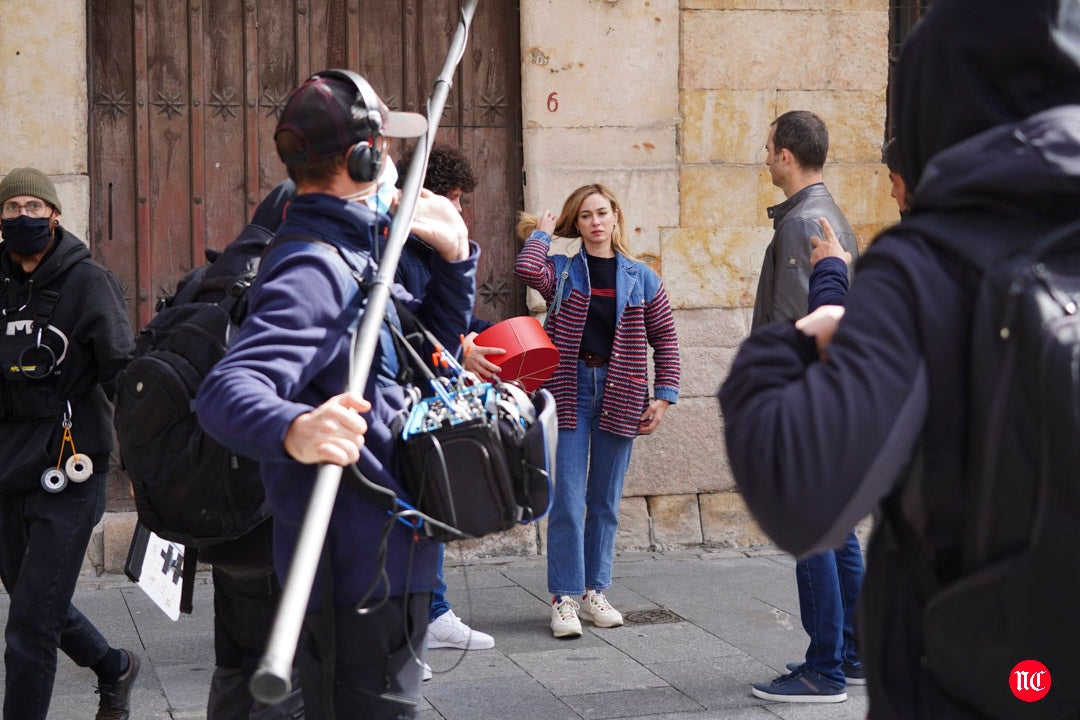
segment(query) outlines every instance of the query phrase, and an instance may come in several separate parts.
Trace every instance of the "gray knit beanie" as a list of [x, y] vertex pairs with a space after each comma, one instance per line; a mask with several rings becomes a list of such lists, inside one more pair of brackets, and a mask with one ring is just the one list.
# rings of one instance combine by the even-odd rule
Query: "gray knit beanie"
[[24, 195], [38, 198], [50, 204], [58, 213], [62, 211], [55, 187], [52, 181], [38, 169], [26, 167], [13, 169], [0, 183], [0, 205], [13, 197]]

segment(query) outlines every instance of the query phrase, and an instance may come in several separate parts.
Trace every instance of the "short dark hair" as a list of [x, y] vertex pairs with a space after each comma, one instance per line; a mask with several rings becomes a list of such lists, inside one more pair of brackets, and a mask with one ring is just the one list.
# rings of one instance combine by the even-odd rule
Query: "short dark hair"
[[[457, 187], [464, 193], [469, 193], [475, 190], [477, 181], [471, 165], [465, 155], [458, 147], [445, 143], [435, 142], [430, 153], [424, 187], [439, 195], [445, 196]], [[416, 146], [413, 146], [404, 153], [397, 163], [399, 174], [399, 185], [403, 183], [403, 179], [411, 162]]]
[[[286, 165], [287, 176], [297, 185], [319, 184], [328, 180], [334, 176], [338, 170], [346, 164], [346, 157], [344, 153], [339, 155], [309, 162], [297, 162]], [[275, 141], [279, 154], [284, 154], [301, 152], [304, 146], [304, 142], [293, 130], [284, 130], [277, 133]]]
[[809, 170], [821, 170], [826, 160], [829, 144], [828, 132], [825, 123], [813, 112], [799, 110], [787, 112], [779, 116], [772, 124], [775, 129], [773, 139], [773, 153], [785, 148], [790, 151], [802, 168]]
[[883, 145], [881, 153], [882, 161], [887, 167], [890, 172], [900, 173], [900, 164], [899, 150], [896, 138], [891, 138]]

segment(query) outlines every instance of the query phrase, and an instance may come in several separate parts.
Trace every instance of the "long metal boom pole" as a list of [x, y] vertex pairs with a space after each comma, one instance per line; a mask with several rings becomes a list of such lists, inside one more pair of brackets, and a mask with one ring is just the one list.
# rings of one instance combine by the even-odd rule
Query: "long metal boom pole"
[[[280, 702], [291, 690], [292, 665], [343, 471], [340, 466], [323, 464], [319, 468], [266, 650], [250, 683], [250, 689], [254, 698], [265, 704]], [[469, 29], [478, 0], [466, 0], [443, 67], [436, 81], [428, 105], [428, 127], [423, 152], [415, 151], [404, 182], [401, 201], [391, 225], [390, 235], [373, 285], [370, 290], [362, 321], [358, 331], [348, 389], [360, 392], [366, 387], [399, 258], [407, 238], [426, 169], [427, 161], [452, 84], [453, 75], [464, 53]]]

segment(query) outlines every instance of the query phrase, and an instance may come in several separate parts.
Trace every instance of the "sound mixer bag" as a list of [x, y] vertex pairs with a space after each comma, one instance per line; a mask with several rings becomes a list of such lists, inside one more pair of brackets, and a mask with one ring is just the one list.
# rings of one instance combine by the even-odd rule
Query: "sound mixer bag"
[[460, 531], [460, 535], [426, 524], [428, 535], [441, 542], [480, 537], [539, 520], [549, 511], [554, 475], [557, 428], [554, 398], [543, 388], [531, 396], [509, 383], [483, 383], [415, 401], [406, 417], [396, 429], [400, 444], [398, 454], [404, 482], [417, 510]]

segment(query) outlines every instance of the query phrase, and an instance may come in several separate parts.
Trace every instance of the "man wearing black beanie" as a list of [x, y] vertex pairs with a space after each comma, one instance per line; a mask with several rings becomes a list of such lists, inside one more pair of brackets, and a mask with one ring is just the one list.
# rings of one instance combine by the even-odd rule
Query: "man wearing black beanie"
[[117, 376], [131, 359], [134, 345], [120, 284], [112, 273], [91, 259], [89, 247], [59, 224], [61, 204], [52, 181], [36, 168], [17, 168], [0, 181], [0, 316], [0, 576], [10, 597], [6, 629], [4, 720], [45, 720], [51, 699], [59, 648], [81, 667], [89, 667], [97, 674], [100, 699], [96, 720], [128, 720], [130, 694], [140, 667], [139, 657], [129, 650], [113, 648], [94, 625], [71, 602], [93, 528], [104, 514], [109, 454], [113, 447], [111, 399]]

